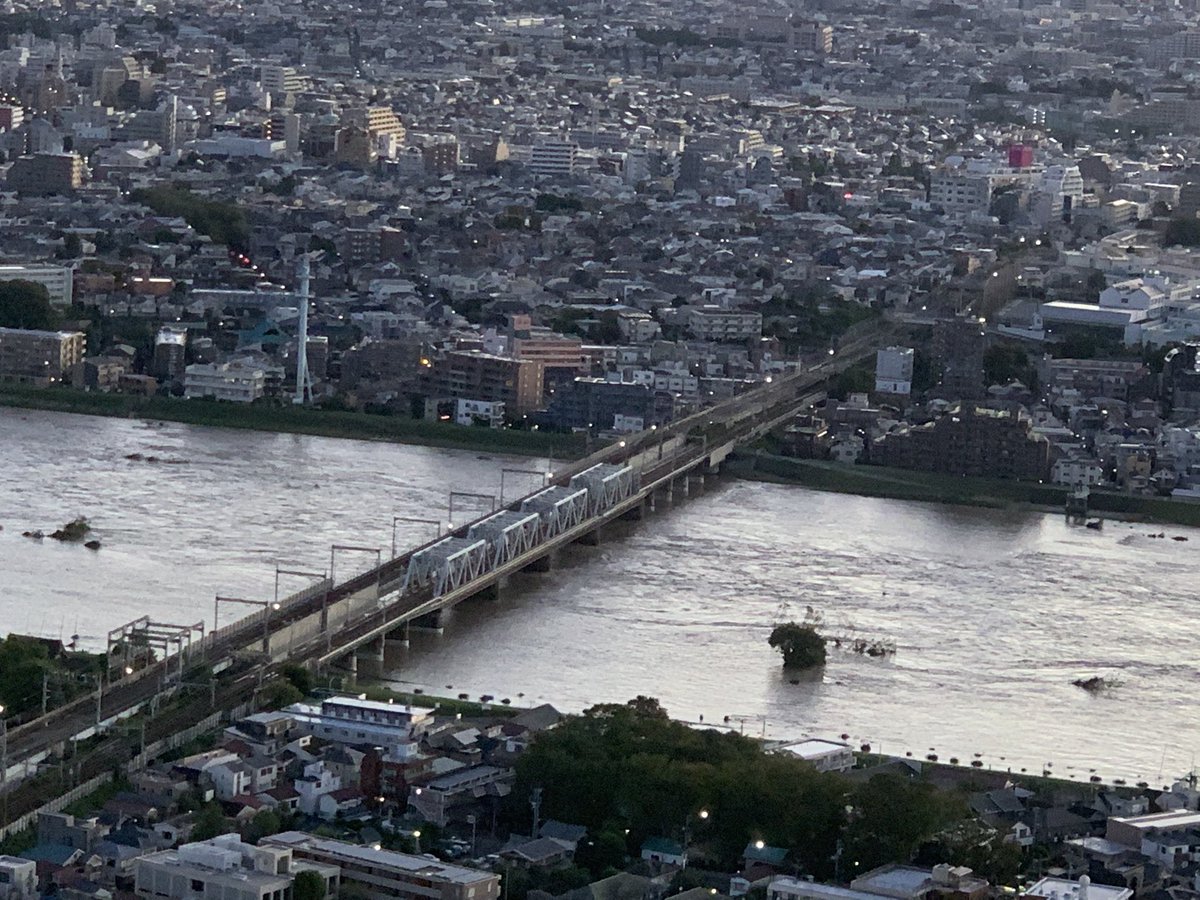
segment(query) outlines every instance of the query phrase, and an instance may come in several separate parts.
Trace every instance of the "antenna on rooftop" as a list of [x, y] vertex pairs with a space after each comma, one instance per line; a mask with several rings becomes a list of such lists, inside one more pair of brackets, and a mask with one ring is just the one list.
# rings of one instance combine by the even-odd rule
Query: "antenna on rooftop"
[[294, 405], [303, 405], [306, 401], [311, 402], [313, 398], [312, 384], [309, 372], [307, 354], [310, 266], [308, 254], [304, 253], [300, 256], [299, 267], [299, 285], [300, 301], [298, 335], [296, 381], [296, 389], [293, 401]]

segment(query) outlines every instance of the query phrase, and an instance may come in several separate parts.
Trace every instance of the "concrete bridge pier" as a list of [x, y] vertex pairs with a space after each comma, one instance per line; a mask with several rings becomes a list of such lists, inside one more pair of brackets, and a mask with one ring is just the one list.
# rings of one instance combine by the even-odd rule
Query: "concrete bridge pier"
[[387, 635], [386, 642], [391, 645], [406, 648], [410, 645], [409, 630], [409, 624], [406, 622], [401, 626]]
[[370, 678], [382, 676], [385, 666], [384, 660], [385, 644], [385, 639], [382, 635], [359, 647], [352, 656], [355, 675], [359, 674], [359, 669], [365, 667], [363, 674]]
[[602, 526], [598, 526], [583, 535], [576, 542], [585, 546], [600, 546], [602, 535]]
[[501, 578], [472, 595], [471, 599], [477, 599], [493, 601], [497, 601], [501, 599], [501, 593], [507, 582], [507, 578]]
[[347, 686], [353, 687], [357, 683], [358, 667], [358, 658], [356, 652], [352, 651], [345, 657], [342, 667], [345, 673], [344, 681]]
[[539, 573], [545, 573], [550, 571], [558, 564], [558, 550], [553, 550], [530, 562], [524, 569], [524, 571]]
[[360, 654], [367, 658], [377, 662], [382, 663], [384, 659], [385, 649], [385, 637], [381, 635], [359, 649]]
[[412, 620], [411, 627], [419, 629], [433, 631], [440, 634], [444, 631], [443, 617], [443, 610], [438, 609]]

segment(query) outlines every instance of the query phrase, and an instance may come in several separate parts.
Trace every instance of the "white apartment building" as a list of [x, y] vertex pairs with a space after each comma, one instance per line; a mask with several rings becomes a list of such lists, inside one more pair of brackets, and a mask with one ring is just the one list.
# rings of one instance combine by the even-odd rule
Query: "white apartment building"
[[628, 341], [635, 343], [647, 342], [656, 339], [662, 330], [659, 324], [649, 313], [637, 311], [622, 311], [617, 314], [617, 324], [623, 338]]
[[326, 881], [327, 889], [338, 890], [339, 873], [335, 866], [294, 865], [291, 850], [280, 846], [254, 846], [243, 843], [236, 834], [226, 834], [207, 841], [181, 845], [178, 849], [159, 852], [137, 859], [135, 866], [135, 894], [144, 900], [287, 900], [296, 873], [305, 869], [318, 871]]
[[249, 403], [263, 396], [265, 389], [265, 371], [255, 366], [238, 363], [214, 363], [210, 364], [193, 364], [186, 367], [184, 383], [184, 397], [189, 398], [209, 398], [234, 402]]
[[688, 307], [686, 321], [688, 330], [696, 339], [718, 342], [737, 342], [760, 338], [762, 333], [762, 315], [758, 312], [734, 311], [711, 305]]
[[33, 900], [39, 896], [36, 863], [30, 860], [0, 854], [0, 900]]
[[1046, 168], [1042, 173], [1031, 198], [1030, 213], [1034, 220], [1043, 225], [1048, 225], [1067, 220], [1079, 209], [1083, 196], [1083, 181], [1078, 166], [1053, 165]]
[[73, 269], [69, 267], [41, 264], [30, 264], [28, 265], [0, 265], [0, 281], [10, 281], [19, 280], [32, 282], [44, 286], [48, 293], [51, 304], [57, 306], [69, 306], [73, 299]]
[[325, 698], [319, 706], [314, 704], [296, 703], [283, 711], [292, 716], [300, 728], [321, 739], [353, 744], [373, 744], [389, 748], [397, 745], [410, 743], [424, 734], [432, 723], [435, 710], [407, 705], [386, 703], [344, 696]]
[[296, 859], [338, 866], [343, 883], [356, 886], [371, 900], [495, 900], [500, 894], [500, 875], [441, 862], [430, 856], [407, 854], [318, 837], [302, 832], [290, 831], [264, 838], [259, 846], [288, 848]]
[[875, 381], [875, 392], [907, 396], [911, 393], [914, 361], [914, 349], [893, 346], [877, 350]]
[[1104, 289], [1099, 295], [1099, 305], [1104, 308], [1152, 311], [1166, 306], [1185, 304], [1195, 299], [1200, 292], [1200, 281], [1182, 279], [1173, 282], [1168, 276], [1146, 276], [1123, 280]]
[[272, 93], [296, 93], [303, 90], [306, 85], [306, 79], [292, 67], [266, 64], [262, 66], [260, 81], [263, 90]]
[[1088, 487], [1099, 484], [1104, 480], [1104, 467], [1099, 460], [1091, 458], [1063, 458], [1055, 461], [1052, 467], [1051, 474], [1052, 483], [1075, 487]]
[[578, 144], [568, 141], [544, 139], [534, 144], [531, 151], [528, 168], [532, 174], [545, 177], [559, 177], [572, 175], [576, 170], [578, 155]]
[[930, 187], [930, 203], [950, 213], [986, 213], [990, 206], [993, 188], [994, 176], [986, 172], [970, 171], [964, 168], [940, 167], [932, 173]]
[[491, 428], [503, 428], [505, 412], [505, 404], [501, 401], [490, 401], [460, 398], [456, 401], [455, 416], [455, 424], [469, 426], [474, 425], [479, 421], [486, 421]]

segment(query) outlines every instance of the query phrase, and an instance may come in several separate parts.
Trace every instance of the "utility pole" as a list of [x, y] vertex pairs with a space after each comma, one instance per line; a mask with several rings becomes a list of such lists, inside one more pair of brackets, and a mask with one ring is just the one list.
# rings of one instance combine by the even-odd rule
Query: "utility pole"
[[539, 786], [532, 789], [531, 796], [529, 803], [532, 811], [532, 816], [531, 839], [536, 839], [539, 825], [541, 803], [542, 801], [542, 788]]

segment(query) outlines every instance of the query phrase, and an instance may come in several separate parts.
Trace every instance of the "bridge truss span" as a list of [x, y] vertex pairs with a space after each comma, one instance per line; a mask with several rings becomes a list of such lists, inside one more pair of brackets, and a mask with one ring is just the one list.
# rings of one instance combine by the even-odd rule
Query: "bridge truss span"
[[521, 506], [521, 511], [537, 513], [541, 523], [541, 541], [549, 540], [583, 523], [589, 516], [589, 493], [586, 488], [578, 488], [555, 486], [545, 489], [525, 499]]
[[491, 568], [487, 542], [478, 538], [462, 537], [448, 537], [425, 549], [412, 554], [401, 593], [407, 593], [410, 589], [432, 584], [435, 598], [456, 589], [478, 578]]

